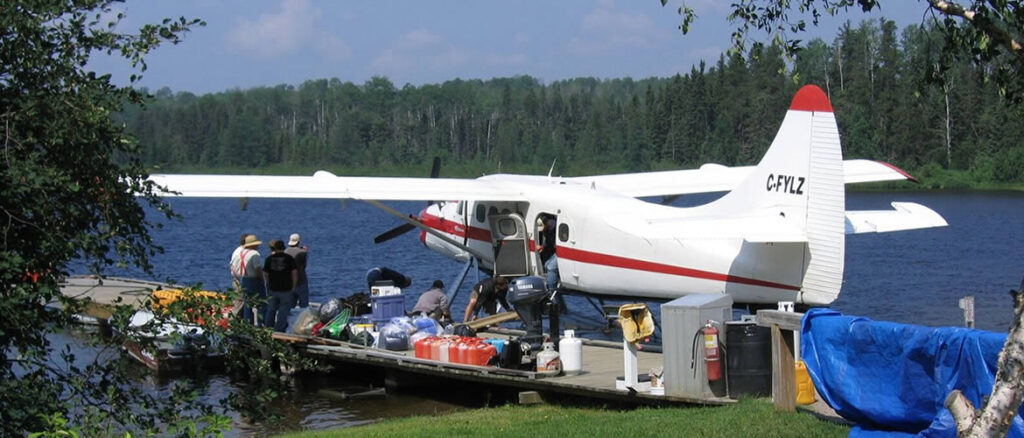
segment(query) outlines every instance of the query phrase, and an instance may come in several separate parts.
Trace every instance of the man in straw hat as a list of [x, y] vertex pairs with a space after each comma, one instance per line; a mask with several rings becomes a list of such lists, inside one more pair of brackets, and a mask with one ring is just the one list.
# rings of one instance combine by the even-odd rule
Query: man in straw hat
[[255, 322], [262, 325], [265, 306], [260, 304], [258, 310], [254, 313], [250, 303], [254, 301], [262, 301], [266, 296], [263, 279], [262, 270], [263, 261], [258, 249], [262, 243], [252, 234], [244, 234], [241, 239], [239, 247], [233, 252], [229, 267], [236, 286], [242, 290], [246, 302], [241, 310], [244, 321]]

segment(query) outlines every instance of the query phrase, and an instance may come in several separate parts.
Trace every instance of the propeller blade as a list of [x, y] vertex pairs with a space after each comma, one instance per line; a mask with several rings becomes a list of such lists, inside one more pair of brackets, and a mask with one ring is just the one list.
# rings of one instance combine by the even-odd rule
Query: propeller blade
[[440, 173], [441, 158], [437, 156], [434, 156], [430, 176], [432, 178], [438, 178]]
[[374, 239], [374, 243], [377, 244], [390, 240], [416, 228], [416, 226], [408, 223], [404, 223], [375, 237]]
[[[441, 162], [441, 158], [439, 156], [435, 156], [433, 159], [430, 175], [430, 178], [439, 178]], [[427, 203], [428, 207], [436, 202], [432, 200], [428, 200]]]
[[[416, 228], [418, 228], [414, 224], [407, 222], [383, 233], [374, 238], [374, 243], [377, 244], [390, 240]], [[441, 158], [436, 156], [433, 159], [430, 175], [431, 178], [438, 178], [440, 173]], [[420, 222], [414, 215], [409, 215], [409, 219], [413, 221]], [[436, 201], [427, 201], [428, 206], [434, 203]]]

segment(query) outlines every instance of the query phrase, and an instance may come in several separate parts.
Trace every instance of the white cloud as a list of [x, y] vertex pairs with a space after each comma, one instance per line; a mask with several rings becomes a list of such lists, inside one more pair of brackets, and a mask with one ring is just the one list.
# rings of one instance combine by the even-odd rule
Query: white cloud
[[398, 72], [407, 69], [411, 64], [410, 60], [405, 56], [392, 49], [386, 49], [372, 60], [370, 64], [374, 72], [378, 72], [378, 74], [388, 74], [392, 72]]
[[310, 42], [315, 33], [314, 23], [319, 19], [320, 11], [312, 7], [307, 0], [282, 0], [280, 11], [262, 13], [257, 20], [240, 19], [226, 37], [228, 46], [248, 56], [259, 58], [274, 58], [291, 52]]
[[660, 43], [664, 40], [665, 33], [651, 17], [643, 13], [633, 13], [616, 11], [614, 2], [606, 0], [598, 3], [595, 9], [584, 15], [581, 24], [581, 34], [570, 39], [567, 48], [571, 53], [582, 56], [589, 56], [600, 55], [615, 50], [633, 48], [645, 49]]
[[336, 61], [342, 61], [351, 57], [353, 53], [352, 48], [341, 39], [322, 31], [317, 40], [316, 45], [317, 51], [320, 55]]
[[585, 30], [605, 32], [613, 34], [647, 34], [655, 25], [654, 20], [644, 14], [618, 12], [614, 10], [614, 4], [608, 1], [604, 1], [599, 3], [598, 7], [584, 16], [582, 25]]
[[503, 55], [499, 54], [492, 54], [487, 56], [486, 59], [487, 64], [493, 66], [522, 66], [527, 64], [528, 58], [525, 54], [519, 53], [514, 54]]
[[391, 47], [385, 48], [370, 64], [375, 74], [383, 74], [391, 76], [397, 75], [413, 68], [428, 68], [432, 70], [446, 69], [465, 63], [470, 55], [455, 48], [444, 48], [440, 45], [443, 40], [441, 36], [425, 29], [421, 28], [406, 33], [395, 40]]
[[448, 49], [440, 53], [433, 55], [427, 55], [430, 68], [435, 71], [451, 71], [456, 70], [460, 67], [467, 65], [473, 57], [471, 53], [467, 51], [453, 47], [449, 47]]
[[430, 46], [436, 45], [442, 41], [442, 38], [438, 35], [421, 28], [412, 31], [400, 37], [395, 45], [395, 49], [404, 51], [421, 49]]

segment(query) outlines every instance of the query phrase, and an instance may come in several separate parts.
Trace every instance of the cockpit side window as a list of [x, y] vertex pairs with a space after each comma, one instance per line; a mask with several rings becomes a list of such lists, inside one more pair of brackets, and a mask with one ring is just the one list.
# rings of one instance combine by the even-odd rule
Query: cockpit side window
[[475, 210], [475, 217], [476, 221], [481, 223], [485, 222], [486, 216], [486, 206], [481, 203], [477, 203]]

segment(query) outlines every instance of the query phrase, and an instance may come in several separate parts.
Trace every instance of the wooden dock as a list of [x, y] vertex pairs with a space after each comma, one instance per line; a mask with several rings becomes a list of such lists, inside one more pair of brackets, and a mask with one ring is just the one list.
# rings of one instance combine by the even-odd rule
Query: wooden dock
[[70, 276], [60, 283], [61, 292], [66, 297], [77, 300], [90, 300], [85, 310], [86, 314], [82, 316], [87, 320], [103, 323], [111, 316], [115, 305], [128, 305], [136, 309], [140, 308], [154, 290], [175, 288], [175, 286], [157, 282], [117, 277], [100, 277], [88, 275]]
[[[524, 392], [532, 391], [638, 404], [683, 404], [722, 405], [736, 403], [730, 398], [701, 399], [668, 395], [653, 395], [648, 392], [616, 389], [616, 378], [623, 376], [624, 364], [622, 345], [583, 340], [583, 371], [577, 375], [545, 376], [535, 372], [449, 363], [416, 358], [413, 351], [397, 352], [378, 349], [321, 338], [291, 334], [275, 333], [273, 338], [291, 344], [302, 353], [336, 362], [380, 368], [416, 376], [443, 378], [512, 388]], [[90, 300], [86, 317], [94, 322], [104, 323], [111, 315], [113, 307], [119, 304], [140, 308], [154, 290], [177, 288], [173, 285], [149, 281], [113, 277], [73, 276], [61, 284], [62, 293], [69, 298]], [[651, 368], [664, 366], [661, 353], [641, 350], [637, 358], [637, 368], [642, 374]], [[480, 325], [491, 324], [514, 317], [503, 313], [495, 321], [483, 320]], [[509, 337], [506, 333], [483, 332], [480, 337]]]
[[[413, 351], [388, 351], [333, 340], [297, 335], [276, 333], [273, 338], [286, 342], [293, 343], [298, 350], [310, 355], [336, 362], [377, 367], [427, 377], [435, 377], [516, 388], [522, 391], [533, 391], [640, 404], [680, 404], [723, 405], [735, 403], [734, 399], [724, 398], [703, 399], [665, 395], [655, 395], [645, 392], [616, 389], [616, 378], [623, 375], [623, 349], [594, 345], [583, 344], [583, 371], [577, 375], [545, 376], [534, 372], [459, 364], [416, 358]], [[638, 356], [638, 369], [642, 372], [653, 367], [663, 367], [663, 362], [661, 353], [639, 351]], [[481, 333], [480, 337], [506, 337], [500, 334]]]

